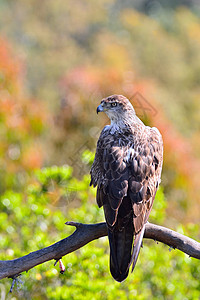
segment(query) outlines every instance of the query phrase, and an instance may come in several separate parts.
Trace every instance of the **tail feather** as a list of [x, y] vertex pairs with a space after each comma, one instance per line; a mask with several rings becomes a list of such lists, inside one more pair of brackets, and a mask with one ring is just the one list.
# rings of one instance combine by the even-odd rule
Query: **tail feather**
[[120, 229], [108, 229], [108, 234], [110, 246], [110, 270], [112, 275], [115, 280], [121, 282], [127, 278], [129, 270], [129, 266], [131, 259], [132, 255], [133, 235], [133, 226], [131, 221], [127, 226]]
[[136, 264], [142, 243], [144, 233], [145, 229], [145, 225], [142, 229], [135, 237], [133, 246], [133, 232], [134, 228], [129, 223], [128, 226], [120, 230], [116, 229], [112, 230], [108, 228], [108, 233], [110, 248], [110, 271], [113, 277], [116, 281], [121, 282], [127, 278], [129, 271], [130, 266], [132, 265], [132, 272]]
[[138, 233], [135, 229], [135, 222], [133, 222], [133, 216], [132, 203], [128, 197], [124, 197], [123, 201], [119, 208], [119, 210], [115, 212], [115, 216], [114, 220], [110, 217], [112, 209], [109, 204], [104, 204], [104, 210], [108, 228], [108, 233], [110, 248], [110, 271], [113, 277], [116, 281], [121, 282], [127, 278], [131, 264], [133, 263], [133, 269], [134, 269], [139, 253], [144, 233], [145, 227], [144, 225]]
[[145, 229], [145, 225], [144, 225], [141, 231], [135, 236], [133, 250], [131, 260], [129, 266], [130, 267], [132, 263], [132, 273], [134, 269], [137, 261], [140, 250], [142, 243], [143, 238]]

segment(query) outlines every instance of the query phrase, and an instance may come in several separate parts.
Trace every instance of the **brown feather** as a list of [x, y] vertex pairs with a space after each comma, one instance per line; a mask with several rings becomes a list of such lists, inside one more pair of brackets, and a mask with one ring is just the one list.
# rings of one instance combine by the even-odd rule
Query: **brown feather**
[[[115, 280], [122, 282], [128, 275], [129, 268], [132, 262], [134, 268], [138, 257], [144, 232], [145, 225], [149, 216], [160, 180], [163, 156], [163, 149], [162, 138], [158, 130], [145, 126], [136, 116], [133, 108], [128, 100], [124, 96], [118, 95], [114, 95], [102, 100], [101, 104], [106, 108], [106, 112], [112, 121], [111, 125], [105, 127], [102, 131], [98, 141], [95, 158], [91, 170], [91, 184], [98, 185], [96, 198], [99, 207], [103, 206], [108, 229], [108, 233], [110, 246], [110, 267], [111, 273]], [[110, 107], [113, 102], [117, 103], [114, 110]]]

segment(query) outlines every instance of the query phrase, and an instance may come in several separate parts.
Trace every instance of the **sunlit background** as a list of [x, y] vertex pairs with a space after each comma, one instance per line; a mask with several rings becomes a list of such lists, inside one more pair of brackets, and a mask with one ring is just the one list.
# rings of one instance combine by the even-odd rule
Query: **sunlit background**
[[[97, 139], [101, 130], [108, 121], [105, 115], [96, 116], [96, 108], [103, 97], [113, 94], [123, 94], [130, 99], [139, 117], [148, 125], [157, 127], [162, 134], [164, 142], [164, 163], [161, 186], [149, 221], [166, 226], [199, 240], [200, 200], [200, 7], [199, 1], [179, 0], [174, 1], [154, 0], [131, 1], [107, 0], [88, 1], [84, 0], [70, 1], [0, 0], [0, 210], [0, 259], [12, 259], [46, 246], [66, 236], [73, 231], [64, 226], [65, 221], [95, 222], [104, 220], [102, 211], [97, 208], [95, 202], [95, 190], [89, 187], [89, 172]], [[114, 282], [109, 273], [108, 241], [104, 239], [92, 243], [80, 250], [63, 258], [67, 271], [62, 276], [52, 262], [36, 268], [22, 277], [22, 282], [9, 298], [20, 297], [27, 299], [142, 299], [200, 299], [200, 271], [199, 262], [177, 251], [169, 252], [167, 247], [146, 241], [140, 255], [137, 268], [121, 286]], [[0, 282], [1, 299], [6, 299], [11, 282], [8, 278]]]

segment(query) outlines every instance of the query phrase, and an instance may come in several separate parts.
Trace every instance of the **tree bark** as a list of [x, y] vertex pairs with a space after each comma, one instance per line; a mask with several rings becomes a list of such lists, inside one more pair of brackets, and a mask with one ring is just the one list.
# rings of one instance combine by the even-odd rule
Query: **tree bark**
[[[45, 262], [53, 259], [57, 261], [66, 255], [82, 247], [88, 243], [94, 240], [107, 235], [107, 230], [106, 223], [90, 224], [86, 224], [71, 222], [66, 222], [67, 225], [75, 226], [76, 228], [75, 232], [68, 237], [48, 247], [41, 249], [19, 258], [12, 260], [0, 261], [0, 279], [7, 277], [15, 279], [19, 275], [23, 272], [29, 270], [37, 265], [41, 264]], [[147, 223], [145, 226], [145, 231], [144, 238], [152, 239], [163, 243], [175, 249], [176, 248], [194, 258], [200, 259], [200, 244], [194, 240], [176, 232], [167, 228], [153, 224]]]

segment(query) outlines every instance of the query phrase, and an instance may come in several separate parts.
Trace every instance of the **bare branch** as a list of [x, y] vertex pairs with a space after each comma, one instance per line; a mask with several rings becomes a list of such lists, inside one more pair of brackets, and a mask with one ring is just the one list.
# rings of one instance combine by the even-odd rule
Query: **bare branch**
[[[82, 247], [88, 243], [94, 240], [107, 235], [107, 228], [105, 223], [91, 224], [86, 224], [71, 222], [67, 222], [66, 224], [72, 226], [77, 227], [74, 233], [68, 237], [50, 246], [34, 252], [32, 252], [25, 256], [12, 260], [0, 261], [0, 279], [7, 277], [13, 278], [14, 279], [22, 273], [22, 272], [27, 271], [34, 267], [47, 261], [53, 260], [59, 261], [63, 256], [68, 254]], [[163, 243], [171, 247], [176, 248], [194, 258], [200, 259], [200, 244], [192, 239], [185, 236], [167, 228], [149, 223], [147, 223], [145, 227], [145, 233], [144, 238], [152, 239]]]

